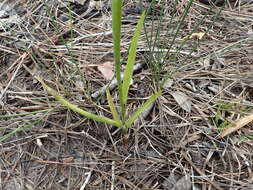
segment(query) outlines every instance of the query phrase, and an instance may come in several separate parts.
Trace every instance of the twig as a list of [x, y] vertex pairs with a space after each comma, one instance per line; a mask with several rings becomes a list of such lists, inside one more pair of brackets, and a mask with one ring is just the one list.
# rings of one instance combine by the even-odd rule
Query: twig
[[[97, 91], [92, 94], [91, 97], [95, 99], [104, 94], [105, 94], [107, 88], [110, 88], [108, 89], [113, 90], [117, 85], [117, 81], [115, 77], [111, 82], [107, 84]], [[135, 72], [143, 67], [143, 64], [139, 63], [137, 63], [134, 67], [134, 72]], [[121, 77], [123, 77], [123, 74], [121, 74]]]
[[205, 177], [206, 175], [194, 164], [186, 154], [184, 151], [181, 151], [181, 153], [186, 160], [197, 172], [198, 173], [202, 176], [204, 180], [211, 184], [215, 189], [219, 190], [223, 190], [223, 188], [222, 188], [214, 182], [212, 181], [207, 177]]
[[87, 175], [86, 179], [82, 186], [81, 186], [80, 190], [84, 190], [89, 181], [91, 176], [91, 172], [86, 172], [85, 175]]
[[114, 190], [115, 178], [115, 161], [113, 161], [112, 164], [112, 178], [111, 189], [109, 190]]
[[19, 60], [18, 58], [16, 62], [17, 62], [21, 59], [20, 63], [18, 65], [13, 75], [4, 89], [0, 95], [0, 101], [2, 101], [2, 99], [7, 90], [13, 81], [17, 74], [22, 64], [24, 59], [25, 59], [27, 55], [25, 52], [20, 58]]

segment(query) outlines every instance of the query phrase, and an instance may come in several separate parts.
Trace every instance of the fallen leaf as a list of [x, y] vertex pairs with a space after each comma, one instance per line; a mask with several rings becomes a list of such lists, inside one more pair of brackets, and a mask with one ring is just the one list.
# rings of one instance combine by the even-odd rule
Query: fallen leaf
[[192, 103], [190, 99], [187, 95], [182, 92], [178, 91], [174, 92], [169, 93], [173, 96], [173, 97], [177, 103], [178, 103], [181, 108], [188, 112], [191, 112], [191, 107]]
[[191, 34], [190, 39], [196, 39], [201, 40], [205, 34], [206, 33], [200, 32], [199, 33], [195, 33]]
[[238, 120], [233, 124], [227, 128], [223, 130], [221, 134], [220, 133], [219, 137], [222, 138], [240, 129], [248, 124], [253, 121], [253, 114], [252, 114], [248, 116], [246, 116]]
[[71, 163], [74, 159], [74, 157], [68, 157], [64, 159], [63, 158], [63, 163]]
[[110, 61], [107, 61], [102, 64], [97, 66], [98, 69], [102, 74], [106, 80], [111, 80], [114, 76], [114, 63]]
[[197, 33], [193, 33], [189, 36], [189, 35], [184, 37], [184, 38], [181, 39], [184, 40], [185, 40], [189, 37], [189, 39], [196, 39], [200, 40], [204, 37], [205, 33], [201, 32]]

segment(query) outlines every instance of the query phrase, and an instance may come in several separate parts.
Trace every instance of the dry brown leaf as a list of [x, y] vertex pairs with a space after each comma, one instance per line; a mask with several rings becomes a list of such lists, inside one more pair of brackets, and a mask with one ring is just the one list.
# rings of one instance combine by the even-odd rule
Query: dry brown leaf
[[114, 63], [110, 61], [107, 61], [102, 64], [97, 66], [98, 69], [102, 74], [106, 80], [111, 80], [113, 78], [114, 74]]
[[190, 113], [191, 112], [191, 108], [192, 102], [188, 96], [182, 92], [178, 91], [174, 92], [170, 92], [170, 93], [181, 108]]
[[201, 40], [205, 34], [206, 33], [200, 32], [199, 33], [195, 33], [191, 34], [190, 39], [196, 39]]
[[74, 159], [74, 157], [68, 157], [64, 159], [63, 158], [63, 163], [71, 163]]
[[222, 132], [219, 136], [221, 138], [222, 138], [240, 129], [246, 125], [253, 121], [253, 114], [250, 114], [252, 115], [246, 116], [238, 120], [232, 125], [224, 130]]
[[189, 39], [196, 39], [200, 40], [204, 37], [205, 33], [201, 32], [197, 33], [194, 33], [189, 36], [185, 36], [187, 37], [182, 38], [182, 40], [185, 40], [189, 37]]

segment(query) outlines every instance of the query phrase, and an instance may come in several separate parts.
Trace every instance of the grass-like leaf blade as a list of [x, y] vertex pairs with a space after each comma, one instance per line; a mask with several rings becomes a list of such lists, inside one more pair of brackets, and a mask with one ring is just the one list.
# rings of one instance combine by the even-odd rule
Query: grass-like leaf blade
[[125, 110], [123, 102], [123, 96], [121, 80], [121, 64], [120, 60], [121, 56], [120, 46], [121, 40], [121, 28], [122, 10], [122, 0], [112, 0], [112, 21], [113, 47], [114, 57], [115, 69], [115, 73], [117, 81], [119, 96], [120, 103], [121, 109], [121, 115], [124, 120], [125, 115], [124, 114]]
[[114, 55], [114, 61], [116, 62], [116, 66], [119, 66], [120, 60], [120, 55], [121, 55], [120, 51], [121, 33], [121, 27], [122, 9], [122, 0], [112, 0], [112, 29], [113, 33]]
[[40, 81], [46, 91], [50, 94], [58, 101], [65, 106], [71, 110], [80, 114], [90, 119], [91, 119], [108, 124], [118, 127], [121, 127], [121, 123], [113, 120], [109, 118], [103, 116], [99, 116], [84, 110], [77, 107], [76, 105], [72, 104], [66, 100], [61, 96], [54, 90], [45, 84], [42, 79], [41, 79], [37, 77], [35, 78], [39, 81]]
[[146, 13], [146, 11], [144, 11], [141, 16], [139, 20], [133, 36], [132, 39], [129, 51], [127, 63], [124, 73], [123, 78], [122, 90], [123, 92], [123, 102], [125, 106], [127, 102], [128, 93], [132, 77], [133, 73], [133, 67], [135, 63], [136, 56], [137, 46], [138, 41], [141, 34], [141, 32], [143, 25]]
[[160, 91], [157, 92], [150, 97], [145, 103], [134, 112], [126, 122], [125, 125], [128, 129], [129, 128], [135, 120], [139, 117], [142, 112], [146, 110], [148, 106], [152, 103], [160, 96], [161, 96], [162, 92]]
[[118, 122], [121, 123], [120, 118], [117, 112], [115, 104], [114, 105], [112, 97], [108, 88], [106, 90], [107, 99], [111, 112], [113, 116], [113, 119]]

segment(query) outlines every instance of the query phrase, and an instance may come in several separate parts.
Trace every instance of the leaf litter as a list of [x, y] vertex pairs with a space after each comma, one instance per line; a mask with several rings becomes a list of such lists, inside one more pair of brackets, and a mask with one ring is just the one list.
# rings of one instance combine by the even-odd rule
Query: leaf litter
[[190, 99], [187, 95], [182, 92], [178, 91], [174, 92], [170, 92], [170, 93], [181, 108], [186, 111], [190, 113], [191, 111], [191, 107], [192, 103]]
[[[188, 36], [193, 23], [199, 21], [206, 13], [204, 21], [195, 33], [205, 34], [201, 41], [198, 36], [188, 41], [182, 51], [178, 50], [179, 45], [175, 44], [169, 52], [169, 56], [177, 55], [174, 63], [165, 61], [163, 72], [177, 70], [167, 82], [163, 95], [145, 114], [145, 118], [138, 121], [129, 133], [128, 146], [124, 147], [119, 131], [109, 126], [106, 130], [101, 124], [82, 117], [66, 109], [45, 93], [40, 85], [34, 79], [32, 75], [36, 71], [45, 78], [46, 82], [72, 103], [105, 116], [110, 116], [108, 104], [100, 99], [109, 85], [112, 95], [115, 88], [113, 80], [104, 78], [113, 75], [95, 69], [89, 72], [84, 72], [89, 65], [96, 65], [97, 68], [112, 57], [112, 41], [109, 15], [111, 11], [105, 7], [102, 11], [98, 8], [87, 10], [88, 3], [65, 0], [61, 1], [49, 0], [46, 5], [41, 1], [27, 1], [23, 0], [11, 5], [12, 1], [8, 1], [15, 12], [9, 11], [14, 16], [23, 20], [14, 20], [1, 31], [0, 45], [0, 69], [1, 109], [1, 114], [6, 117], [0, 119], [0, 135], [6, 137], [1, 141], [0, 156], [2, 167], [2, 178], [1, 189], [16, 190], [24, 188], [35, 189], [165, 189], [185, 186], [193, 189], [252, 189], [252, 164], [253, 141], [251, 137], [251, 127], [252, 99], [248, 89], [252, 88], [252, 24], [252, 2], [240, 0], [240, 7], [234, 4], [226, 5], [218, 20], [209, 28], [217, 8], [207, 11], [211, 7], [195, 1], [191, 11], [187, 17], [181, 36]], [[138, 94], [138, 85], [131, 85], [129, 103], [134, 106], [144, 101], [141, 97], [148, 97], [154, 90], [151, 68], [147, 66], [144, 57], [149, 53], [143, 33], [138, 50], [138, 62], [141, 66], [135, 70], [134, 80], [143, 84], [144, 95]], [[128, 41], [137, 20], [136, 15], [126, 14], [123, 26], [122, 54], [127, 53]], [[173, 10], [173, 3], [167, 1], [165, 12], [166, 16], [160, 31], [161, 38], [168, 39], [166, 26], [173, 11], [174, 18], [179, 19], [179, 13], [185, 5], [183, 1], [179, 10]], [[234, 123], [228, 128], [224, 138], [218, 138], [221, 133], [211, 120], [219, 111], [224, 119], [231, 118]], [[152, 24], [149, 15], [146, 20], [147, 31], [151, 31], [156, 24]], [[64, 21], [57, 18], [66, 11], [62, 18], [72, 14], [72, 20]], [[166, 52], [168, 47], [162, 43], [154, 49]], [[125, 6], [126, 11], [136, 5], [130, 0]], [[239, 105], [234, 110], [225, 103], [235, 103]], [[173, 174], [175, 179], [173, 184], [166, 183]], [[22, 7], [29, 7], [28, 12], [21, 12]], [[38, 46], [37, 51], [30, 47], [34, 45]], [[197, 47], [195, 52], [191, 51], [193, 46]], [[177, 21], [170, 22], [175, 25]], [[178, 70], [179, 65], [182, 69]]]
[[97, 67], [98, 69], [102, 74], [105, 79], [108, 80], [108, 81], [113, 79], [114, 75], [114, 63], [109, 61], [108, 61], [104, 62], [104, 63], [100, 65], [100, 63]]

